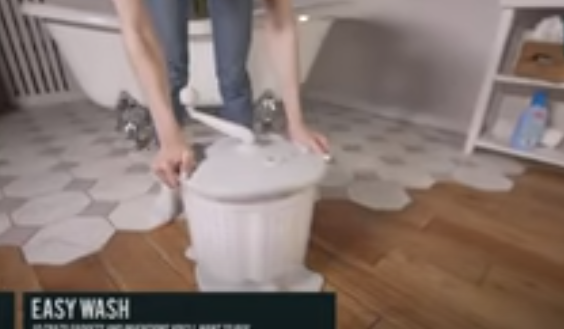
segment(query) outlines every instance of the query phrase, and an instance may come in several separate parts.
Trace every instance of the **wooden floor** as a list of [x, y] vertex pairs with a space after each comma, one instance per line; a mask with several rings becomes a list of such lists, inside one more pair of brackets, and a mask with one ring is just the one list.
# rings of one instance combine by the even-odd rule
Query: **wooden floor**
[[[394, 213], [374, 212], [343, 201], [324, 201], [319, 204], [316, 214], [313, 239], [309, 257], [309, 266], [323, 273], [328, 281], [327, 289], [338, 293], [338, 328], [355, 329], [471, 329], [482, 328], [525, 329], [564, 329], [564, 174], [541, 170], [536, 170], [518, 179], [518, 186], [513, 192], [500, 194], [475, 192], [455, 185], [440, 185], [429, 191], [412, 193], [416, 201], [404, 211]], [[101, 253], [64, 267], [31, 267], [26, 265], [18, 249], [0, 248], [0, 289], [19, 290], [90, 290], [181, 291], [194, 289], [193, 266], [182, 256], [188, 241], [181, 223], [176, 223], [147, 234], [123, 233], [116, 235]]]

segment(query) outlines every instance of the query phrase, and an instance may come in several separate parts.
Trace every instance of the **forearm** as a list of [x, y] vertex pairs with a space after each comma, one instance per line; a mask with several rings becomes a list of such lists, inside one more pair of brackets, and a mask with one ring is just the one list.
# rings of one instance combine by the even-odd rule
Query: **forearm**
[[158, 43], [151, 26], [146, 24], [137, 24], [137, 26], [123, 28], [124, 39], [132, 64], [145, 95], [157, 132], [160, 142], [166, 145], [166, 141], [175, 138], [180, 134], [180, 130], [173, 113], [170, 97], [170, 89], [166, 78], [165, 63]]
[[296, 28], [296, 24], [291, 5], [291, 1], [285, 0], [266, 0], [267, 14], [265, 25], [266, 30], [269, 41], [271, 57], [282, 86], [282, 96], [285, 106], [286, 112], [290, 126], [301, 125], [303, 122], [303, 118], [300, 101], [300, 86], [297, 35]]

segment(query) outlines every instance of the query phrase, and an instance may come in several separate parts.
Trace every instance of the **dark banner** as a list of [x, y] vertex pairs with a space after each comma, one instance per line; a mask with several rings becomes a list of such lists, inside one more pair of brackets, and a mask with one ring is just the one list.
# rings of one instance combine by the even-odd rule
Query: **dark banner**
[[0, 292], [0, 328], [13, 329], [15, 328], [15, 297], [14, 293]]
[[24, 297], [24, 329], [331, 329], [335, 328], [335, 295], [328, 293], [296, 294], [221, 294], [187, 293], [126, 293], [122, 294], [90, 293], [26, 293]]

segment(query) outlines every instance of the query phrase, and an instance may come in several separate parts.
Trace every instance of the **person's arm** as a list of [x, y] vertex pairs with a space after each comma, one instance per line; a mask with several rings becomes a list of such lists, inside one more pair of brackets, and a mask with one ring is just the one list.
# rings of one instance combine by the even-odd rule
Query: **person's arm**
[[296, 25], [291, 0], [264, 0], [267, 15], [265, 25], [269, 42], [272, 57], [278, 76], [281, 80], [283, 92], [282, 96], [286, 110], [290, 129], [293, 127], [300, 127], [304, 124], [300, 101], [300, 82]]
[[160, 143], [165, 148], [169, 140], [173, 143], [177, 141], [181, 132], [173, 113], [170, 97], [168, 81], [166, 77], [166, 66], [149, 16], [142, 0], [113, 0], [120, 21], [122, 33], [129, 56], [144, 92], [156, 128]]

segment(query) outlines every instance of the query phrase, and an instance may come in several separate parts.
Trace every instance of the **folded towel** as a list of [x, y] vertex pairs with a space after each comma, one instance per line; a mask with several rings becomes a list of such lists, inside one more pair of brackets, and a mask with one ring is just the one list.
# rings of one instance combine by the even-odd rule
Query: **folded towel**
[[536, 25], [532, 31], [527, 35], [527, 39], [532, 40], [545, 42], [556, 43], [562, 44], [564, 39], [564, 25], [561, 16], [551, 16], [543, 19], [538, 23]]

